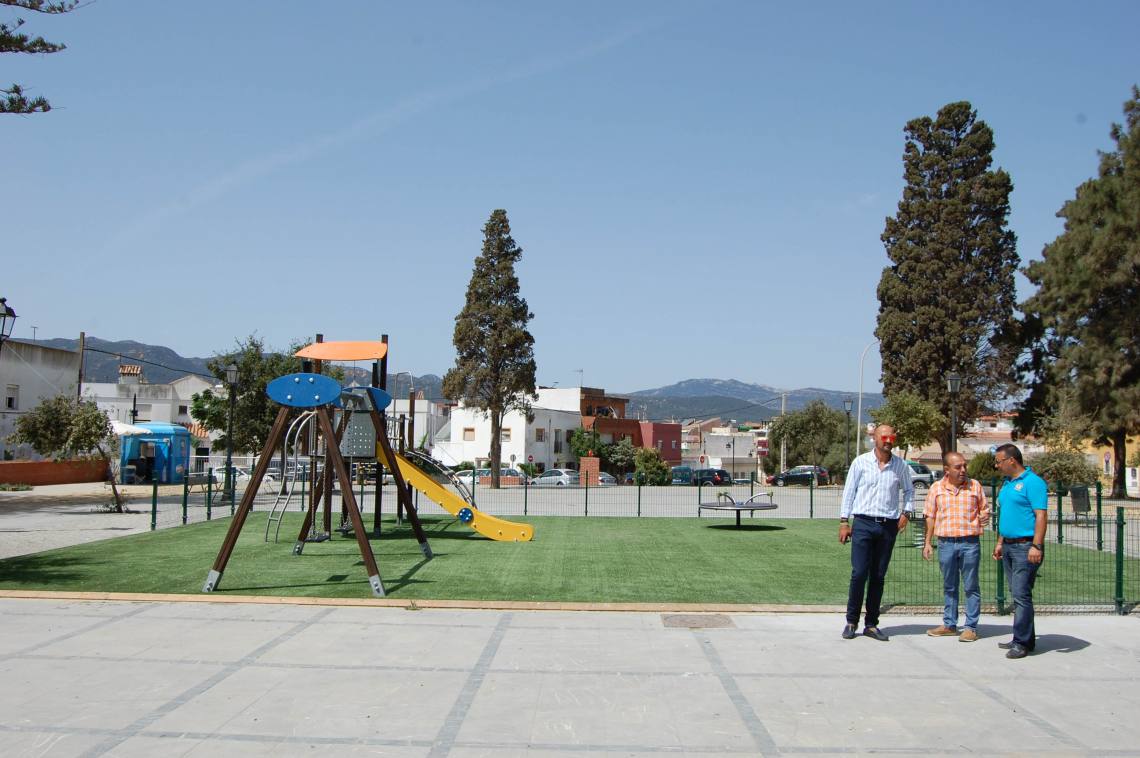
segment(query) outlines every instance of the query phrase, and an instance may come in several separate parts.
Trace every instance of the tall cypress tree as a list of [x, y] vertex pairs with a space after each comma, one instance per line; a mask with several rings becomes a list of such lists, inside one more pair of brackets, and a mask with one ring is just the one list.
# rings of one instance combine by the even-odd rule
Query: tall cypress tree
[[529, 414], [530, 400], [535, 394], [536, 366], [533, 353], [534, 340], [526, 326], [533, 316], [520, 292], [519, 282], [513, 266], [521, 259], [522, 250], [513, 239], [506, 211], [500, 209], [492, 212], [485, 226], [482, 253], [475, 260], [464, 307], [456, 318], [453, 341], [457, 354], [455, 365], [443, 378], [443, 395], [488, 414], [491, 422], [490, 467], [493, 487], [498, 487], [501, 459], [501, 429], [504, 416], [514, 409]]
[[1131, 99], [1124, 104], [1125, 125], [1113, 124], [1111, 134], [1117, 149], [1101, 154], [1098, 176], [1083, 183], [1057, 215], [1065, 220], [1065, 231], [1043, 249], [1043, 260], [1029, 264], [1026, 274], [1039, 290], [1023, 304], [1027, 323], [1037, 327], [1030, 365], [1038, 374], [1029, 406], [1046, 408], [1062, 394], [1070, 392], [1092, 423], [1094, 433], [1111, 442], [1115, 458], [1112, 497], [1125, 497], [1126, 436], [1140, 430], [1140, 90], [1134, 85]]
[[[884, 268], [877, 291], [880, 304], [876, 334], [880, 341], [885, 395], [905, 389], [931, 402], [949, 419], [951, 401], [946, 386], [946, 375], [954, 370], [963, 377], [957, 406], [960, 426], [1007, 390], [1014, 355], [1007, 339], [1014, 324], [1015, 274], [1019, 261], [1014, 233], [1006, 228], [1012, 181], [1003, 169], [992, 170], [993, 133], [968, 102], [955, 102], [941, 108], [934, 119], [925, 116], [906, 123], [903, 160], [906, 185], [895, 216], [887, 219], [882, 239], [892, 265]], [[937, 438], [943, 450], [949, 449], [949, 421]]]

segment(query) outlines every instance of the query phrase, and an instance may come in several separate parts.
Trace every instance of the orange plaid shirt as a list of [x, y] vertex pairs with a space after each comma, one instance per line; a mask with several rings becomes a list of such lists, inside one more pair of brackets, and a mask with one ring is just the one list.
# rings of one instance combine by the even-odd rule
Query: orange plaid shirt
[[968, 478], [960, 488], [954, 486], [945, 476], [930, 488], [925, 501], [924, 514], [927, 519], [935, 519], [935, 535], [939, 537], [960, 537], [979, 536], [985, 531], [981, 521], [989, 519], [990, 511], [982, 486], [978, 481]]

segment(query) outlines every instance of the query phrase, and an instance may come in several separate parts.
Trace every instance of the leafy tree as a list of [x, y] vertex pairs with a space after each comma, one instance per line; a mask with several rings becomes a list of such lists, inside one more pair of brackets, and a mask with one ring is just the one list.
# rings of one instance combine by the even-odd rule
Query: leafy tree
[[1100, 473], [1096, 466], [1091, 465], [1082, 453], [1070, 450], [1048, 451], [1030, 458], [1026, 461], [1040, 477], [1045, 478], [1054, 490], [1069, 484], [1093, 484], [1099, 479]]
[[1001, 479], [1001, 474], [998, 472], [994, 463], [994, 455], [989, 452], [982, 452], [971, 458], [967, 465], [967, 475], [971, 478], [984, 483], [990, 483]]
[[[17, 18], [8, 23], [0, 23], [0, 53], [48, 54], [58, 52], [66, 48], [64, 44], [48, 42], [41, 37], [33, 38], [17, 31], [25, 22], [21, 18]], [[13, 84], [5, 89], [0, 89], [0, 113], [14, 113], [23, 114], [49, 111], [51, 107], [48, 101], [42, 97], [28, 98], [19, 85]], [[46, 14], [59, 14], [71, 12], [79, 5], [78, 0], [70, 0], [59, 2], [49, 2], [45, 0], [0, 0], [0, 4]]]
[[1117, 148], [1101, 154], [1098, 175], [1079, 186], [1073, 199], [1065, 203], [1057, 215], [1065, 220], [1064, 232], [1044, 248], [1042, 260], [1029, 264], [1025, 274], [1039, 290], [1022, 305], [1026, 315], [1025, 339], [1031, 349], [1024, 367], [1035, 383], [1027, 405], [1031, 409], [1049, 408], [1057, 403], [1058, 393], [1070, 388], [1097, 439], [1112, 442], [1115, 461], [1112, 483], [1112, 497], [1125, 497], [1126, 436], [1140, 428], [1140, 213], [1140, 90], [1134, 85], [1131, 98], [1124, 105], [1125, 124], [1114, 124], [1110, 132]]
[[604, 451], [604, 457], [615, 475], [619, 475], [635, 467], [638, 448], [634, 446], [630, 439], [624, 437], [615, 443], [606, 447]]
[[829, 408], [823, 400], [812, 400], [804, 409], [775, 418], [769, 429], [768, 437], [771, 451], [779, 450], [782, 443], [787, 442], [787, 461], [789, 466], [810, 464], [816, 466], [824, 465], [824, 459], [835, 446], [844, 444], [844, 429], [848, 428], [846, 414], [841, 411]]
[[[956, 370], [963, 378], [958, 401], [960, 425], [1006, 391], [1014, 358], [1012, 343], [1015, 290], [1014, 275], [1019, 262], [1014, 233], [1006, 228], [1012, 182], [1004, 170], [991, 170], [994, 135], [968, 102], [955, 102], [942, 107], [935, 118], [923, 117], [907, 122], [903, 160], [906, 185], [895, 216], [887, 219], [882, 237], [891, 265], [884, 269], [877, 289], [880, 306], [876, 331], [882, 355], [882, 382], [887, 396], [906, 390], [934, 403], [945, 417], [949, 417], [951, 400], [946, 389], [946, 374]], [[950, 425], [946, 420], [936, 437], [943, 451], [949, 449]]]
[[635, 469], [637, 478], [640, 483], [652, 486], [662, 486], [670, 484], [672, 479], [671, 467], [662, 459], [659, 451], [654, 448], [639, 448], [635, 455]]
[[933, 440], [943, 430], [947, 428], [947, 419], [939, 410], [938, 406], [909, 391], [901, 391], [890, 395], [886, 403], [882, 407], [869, 411], [872, 418], [879, 424], [885, 423], [893, 427], [897, 435], [896, 446], [900, 448], [920, 447]]
[[475, 259], [474, 268], [467, 290], [465, 305], [456, 318], [453, 340], [457, 353], [455, 365], [443, 378], [443, 394], [489, 416], [491, 423], [491, 445], [489, 453], [493, 487], [499, 487], [499, 466], [501, 458], [501, 429], [504, 416], [514, 409], [530, 415], [531, 399], [535, 394], [536, 367], [533, 350], [534, 340], [526, 326], [533, 315], [521, 294], [514, 266], [521, 258], [522, 250], [512, 237], [506, 210], [499, 209], [492, 212], [483, 230], [484, 240], [481, 254]]
[[[262, 451], [280, 407], [265, 395], [266, 384], [279, 376], [301, 370], [303, 361], [293, 355], [301, 344], [293, 344], [287, 352], [266, 351], [263, 340], [253, 334], [242, 341], [238, 341], [233, 352], [214, 356], [207, 363], [207, 367], [223, 387], [217, 391], [208, 389], [192, 396], [191, 415], [207, 428], [222, 433], [216, 443], [222, 447], [228, 447], [229, 396], [225, 383], [225, 368], [233, 362], [238, 366], [238, 381], [235, 398], [233, 450], [252, 454]], [[329, 374], [338, 379], [343, 378], [343, 371], [336, 366]]]
[[568, 432], [568, 445], [576, 458], [591, 456], [602, 457], [604, 446], [599, 435], [596, 431], [579, 428]]
[[28, 444], [44, 457], [69, 458], [93, 454], [105, 463], [113, 494], [113, 510], [122, 512], [122, 500], [110, 471], [110, 458], [117, 450], [117, 440], [107, 416], [94, 401], [78, 401], [65, 394], [44, 400], [29, 412], [21, 415], [16, 422], [16, 430], [8, 439], [15, 444]]

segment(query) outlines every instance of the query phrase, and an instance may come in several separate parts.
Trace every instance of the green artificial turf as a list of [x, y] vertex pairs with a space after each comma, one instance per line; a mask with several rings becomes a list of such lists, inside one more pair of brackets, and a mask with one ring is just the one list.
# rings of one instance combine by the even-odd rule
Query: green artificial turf
[[[523, 520], [534, 525], [536, 538], [528, 543], [494, 542], [479, 536], [449, 517], [423, 519], [435, 558], [426, 562], [409, 527], [384, 521], [382, 538], [370, 540], [389, 597], [435, 599], [616, 602], [845, 604], [850, 570], [849, 548], [838, 545], [833, 520], [757, 519], [737, 530], [730, 519], [529, 517]], [[230, 522], [226, 519], [129, 536], [0, 561], [0, 589], [168, 593], [199, 593]], [[292, 537], [266, 544], [264, 514], [254, 514], [248, 521], [219, 586], [219, 593], [319, 597], [371, 597], [356, 540], [336, 533], [330, 541], [307, 544], [302, 556], [292, 556]], [[901, 536], [887, 579], [887, 603], [941, 604], [941, 586], [936, 562], [926, 563]], [[1071, 599], [1073, 584], [1111, 573], [1112, 554], [1052, 545], [1038, 590], [1045, 603], [1052, 584], [1069, 595], [1052, 602], [1099, 602], [1089, 598]], [[991, 602], [995, 592], [994, 565], [986, 552], [983, 562], [983, 597]], [[287, 517], [280, 534], [296, 535], [300, 516]], [[1100, 596], [1101, 578], [1087, 592]]]

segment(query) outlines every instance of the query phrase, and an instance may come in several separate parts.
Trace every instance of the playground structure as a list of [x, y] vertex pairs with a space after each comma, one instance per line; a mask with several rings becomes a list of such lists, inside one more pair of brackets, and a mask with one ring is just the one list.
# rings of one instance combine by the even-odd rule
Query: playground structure
[[[342, 497], [342, 530], [354, 533], [374, 596], [386, 595], [341, 445], [353, 413], [366, 412], [374, 431], [378, 494], [386, 467], [390, 470], [397, 490], [397, 518], [408, 518], [426, 561], [434, 557], [412, 498], [413, 487], [479, 534], [498, 541], [529, 541], [533, 536], [533, 527], [486, 515], [473, 505], [469, 491], [440, 463], [417, 451], [405, 449], [403, 424], [398, 426], [398, 452], [393, 449], [386, 410], [393, 400], [384, 387], [387, 376], [387, 335], [380, 342], [324, 342], [320, 334], [316, 341], [294, 354], [303, 360], [302, 371], [276, 378], [265, 388], [269, 398], [281, 406], [261, 455], [203, 587], [205, 593], [217, 589], [259, 489], [273, 462], [273, 452], [280, 447], [282, 483], [266, 524], [266, 541], [275, 523], [278, 532], [298, 479], [311, 482], [305, 516], [292, 552], [299, 557], [306, 543], [328, 539], [331, 528], [331, 502], [334, 476]], [[373, 360], [371, 386], [342, 388], [335, 380], [321, 373], [325, 361], [352, 361]], [[453, 493], [421, 468], [433, 468], [448, 478], [459, 494]], [[285, 477], [288, 449], [293, 449], [292, 477]], [[323, 532], [316, 528], [318, 505], [323, 502]], [[378, 498], [374, 536], [379, 536], [380, 511]], [[339, 422], [334, 426], [334, 410], [340, 410]], [[324, 460], [323, 471], [315, 465], [318, 458]], [[299, 462], [303, 452], [308, 463]]]

